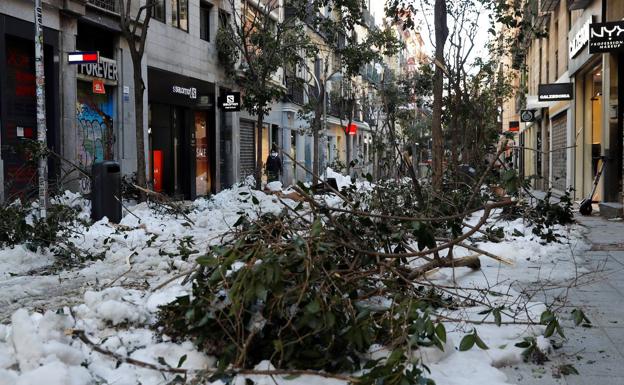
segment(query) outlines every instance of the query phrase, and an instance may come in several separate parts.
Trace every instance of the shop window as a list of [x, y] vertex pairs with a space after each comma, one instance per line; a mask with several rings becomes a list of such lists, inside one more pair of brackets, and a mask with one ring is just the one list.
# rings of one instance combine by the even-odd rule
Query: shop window
[[211, 26], [210, 21], [210, 17], [212, 8], [212, 4], [202, 1], [200, 4], [200, 38], [206, 41], [210, 41], [210, 30]]
[[188, 32], [188, 0], [172, 0], [171, 5], [172, 3], [172, 25], [175, 27]]
[[154, 4], [153, 13], [153, 18], [159, 21], [164, 22], [165, 22], [166, 17], [165, 10], [165, 1], [163, 0], [155, 0]]

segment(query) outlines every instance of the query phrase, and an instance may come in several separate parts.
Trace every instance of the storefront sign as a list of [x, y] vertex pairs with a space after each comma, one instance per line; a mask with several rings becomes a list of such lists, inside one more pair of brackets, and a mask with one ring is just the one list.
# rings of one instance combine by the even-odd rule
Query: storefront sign
[[582, 25], [580, 29], [576, 34], [573, 39], [570, 40], [569, 47], [569, 55], [570, 59], [574, 58], [583, 48], [587, 44], [589, 40], [589, 29], [592, 19], [590, 18]]
[[535, 120], [536, 116], [536, 110], [534, 109], [529, 109], [525, 110], [521, 110], [520, 116], [521, 120], [521, 122], [532, 122]]
[[354, 125], [353, 123], [347, 126], [346, 134], [347, 133], [349, 135], [356, 135], [357, 131], [357, 127], [355, 123]]
[[509, 124], [509, 131], [514, 132], [518, 132], [520, 126], [519, 121], [510, 121]]
[[219, 97], [219, 106], [225, 111], [240, 111], [240, 104], [241, 106], [240, 97], [240, 92], [226, 92], [225, 94]]
[[96, 63], [98, 62], [99, 58], [99, 52], [93, 51], [88, 52], [84, 51], [80, 51], [76, 52], [68, 52], [68, 64]]
[[106, 94], [103, 80], [99, 79], [94, 79], [93, 82], [93, 93], [96, 94]]
[[553, 83], [551, 84], [540, 84], [538, 87], [538, 101], [556, 101], [573, 100], [573, 83]]
[[590, 25], [589, 50], [590, 53], [601, 53], [615, 51], [624, 47], [624, 21], [615, 21], [617, 22], [595, 23]]
[[118, 70], [116, 61], [102, 57], [101, 56], [99, 62], [83, 64], [78, 65], [77, 69], [78, 77], [81, 77], [87, 80], [98, 79], [106, 80], [110, 85], [116, 85], [118, 80]]
[[197, 89], [194, 87], [189, 87], [187, 88], [175, 85], [172, 88], [172, 92], [176, 94], [184, 95], [189, 97], [189, 99], [196, 99], [197, 97]]

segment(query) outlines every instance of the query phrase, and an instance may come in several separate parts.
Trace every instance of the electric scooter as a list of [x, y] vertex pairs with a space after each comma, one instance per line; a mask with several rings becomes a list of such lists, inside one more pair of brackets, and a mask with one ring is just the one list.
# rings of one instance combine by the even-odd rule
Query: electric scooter
[[580, 204], [579, 211], [582, 215], [586, 216], [591, 215], [592, 211], [592, 203], [594, 203], [593, 198], [595, 193], [601, 176], [604, 170], [606, 162], [604, 161], [606, 160], [604, 156], [594, 158], [602, 161], [601, 166], [594, 179], [593, 186], [592, 190], [588, 198], [583, 199]]

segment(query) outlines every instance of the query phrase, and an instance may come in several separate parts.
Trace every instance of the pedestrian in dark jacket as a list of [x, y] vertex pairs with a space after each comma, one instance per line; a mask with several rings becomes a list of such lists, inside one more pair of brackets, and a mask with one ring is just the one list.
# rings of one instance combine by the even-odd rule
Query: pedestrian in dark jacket
[[266, 161], [266, 171], [268, 179], [268, 182], [278, 181], [282, 171], [282, 163], [277, 150], [275, 147], [273, 147]]

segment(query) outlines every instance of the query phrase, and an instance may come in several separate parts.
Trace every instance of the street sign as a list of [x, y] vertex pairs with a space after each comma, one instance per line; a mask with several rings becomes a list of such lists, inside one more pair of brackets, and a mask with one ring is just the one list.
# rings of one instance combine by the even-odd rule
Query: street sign
[[616, 22], [595, 23], [590, 25], [589, 48], [590, 54], [610, 52], [620, 50], [624, 47], [624, 21], [614, 21]]
[[535, 120], [536, 116], [536, 110], [534, 109], [529, 109], [525, 110], [521, 110], [520, 117], [521, 122], [526, 122], [524, 123], [536, 121]]
[[95, 51], [78, 51], [74, 52], [68, 52], [68, 64], [75, 64], [96, 63], [99, 61], [99, 52]]

